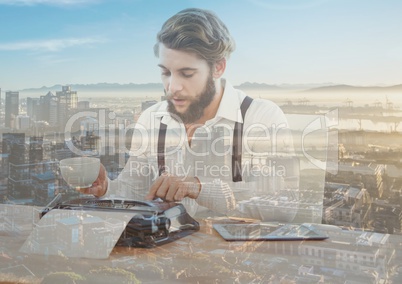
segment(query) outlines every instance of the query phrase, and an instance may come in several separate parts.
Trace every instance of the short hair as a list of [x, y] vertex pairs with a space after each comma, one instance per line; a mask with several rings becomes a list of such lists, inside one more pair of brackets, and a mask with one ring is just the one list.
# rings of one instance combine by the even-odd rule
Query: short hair
[[195, 8], [189, 8], [179, 12], [166, 21], [157, 35], [157, 42], [154, 47], [155, 56], [159, 57], [159, 43], [164, 44], [167, 48], [172, 49], [193, 52], [205, 60], [211, 65], [224, 58], [228, 58], [235, 48], [235, 43], [226, 26], [218, 17], [216, 14], [211, 11]]

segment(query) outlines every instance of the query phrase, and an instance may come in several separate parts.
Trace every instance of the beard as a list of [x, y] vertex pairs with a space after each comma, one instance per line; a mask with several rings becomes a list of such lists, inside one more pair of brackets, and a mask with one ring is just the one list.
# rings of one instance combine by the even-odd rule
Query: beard
[[174, 105], [169, 98], [172, 97], [172, 94], [168, 93], [168, 110], [174, 119], [179, 120], [185, 124], [193, 123], [202, 117], [204, 113], [205, 108], [210, 105], [216, 93], [216, 89], [214, 81], [211, 74], [208, 78], [205, 86], [203, 91], [193, 99], [188, 108], [183, 114], [177, 111]]

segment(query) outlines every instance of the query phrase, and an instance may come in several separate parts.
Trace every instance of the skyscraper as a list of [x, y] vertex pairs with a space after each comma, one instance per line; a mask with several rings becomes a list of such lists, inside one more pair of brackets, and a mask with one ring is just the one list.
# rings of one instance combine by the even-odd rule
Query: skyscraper
[[19, 92], [15, 92], [9, 91], [7, 93], [6, 91], [5, 106], [5, 126], [8, 127], [13, 128], [15, 127], [16, 117], [19, 113]]
[[78, 99], [77, 92], [75, 91], [71, 91], [71, 86], [62, 86], [62, 91], [58, 91], [56, 92], [56, 96], [58, 100], [58, 125], [61, 130], [63, 130], [67, 121], [69, 114], [70, 110], [75, 109], [77, 109]]
[[27, 97], [27, 114], [33, 121], [39, 120], [38, 118], [38, 114], [40, 114], [40, 100], [39, 98], [35, 98]]
[[27, 165], [26, 152], [25, 137], [25, 133], [3, 133], [2, 149], [4, 154], [8, 154], [9, 157], [8, 162], [8, 167], [9, 171], [8, 176], [8, 196], [16, 199], [25, 198], [29, 198], [31, 194], [29, 187], [30, 183], [30, 175], [29, 168]]
[[51, 92], [48, 92], [45, 96], [41, 96], [39, 104], [40, 104], [39, 111], [40, 109], [40, 114], [37, 115], [37, 120], [41, 120], [46, 121], [48, 122], [50, 126], [56, 126], [58, 123], [58, 113], [57, 115], [58, 107], [58, 100], [56, 96]]

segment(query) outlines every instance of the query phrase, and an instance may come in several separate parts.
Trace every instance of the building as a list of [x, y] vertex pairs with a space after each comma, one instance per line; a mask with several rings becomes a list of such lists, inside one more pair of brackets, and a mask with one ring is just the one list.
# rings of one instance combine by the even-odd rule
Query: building
[[87, 153], [89, 155], [99, 155], [100, 151], [100, 136], [96, 134], [100, 133], [97, 129], [89, 128], [78, 138], [80, 138], [79, 145], [80, 143], [80, 148], [83, 153]]
[[17, 116], [15, 120], [16, 121], [15, 126], [16, 129], [19, 130], [26, 130], [30, 129], [31, 124], [31, 120], [29, 116], [20, 114], [20, 115]]
[[57, 161], [44, 160], [43, 137], [30, 137], [27, 143], [25, 133], [5, 133], [3, 136], [2, 146], [3, 150], [3, 156], [8, 156], [2, 168], [8, 168], [7, 180], [8, 178], [6, 196], [9, 201], [20, 204], [30, 204], [35, 201], [39, 205], [44, 205], [53, 198], [57, 181], [55, 174], [57, 170]]
[[40, 165], [46, 168], [54, 168], [52, 169], [46, 170], [41, 173], [34, 173], [31, 175], [32, 183], [32, 187], [35, 194], [34, 195], [35, 204], [40, 205], [44, 205], [49, 203], [55, 196], [57, 188], [57, 179], [55, 175], [56, 168], [57, 166], [56, 162], [47, 162]]
[[156, 104], [158, 102], [155, 100], [147, 100], [149, 101], [142, 102], [141, 106], [141, 110], [143, 111], [150, 107], [151, 106]]
[[8, 159], [10, 163], [19, 164], [24, 163], [25, 161], [25, 134], [23, 133], [5, 133], [3, 134], [2, 145], [2, 153], [4, 154], [8, 154]]
[[90, 102], [88, 101], [79, 101], [77, 104], [77, 108], [81, 110], [89, 109], [90, 107]]
[[27, 97], [26, 105], [27, 109], [27, 115], [33, 119], [34, 121], [37, 120], [38, 120], [37, 117], [41, 112], [40, 105], [40, 98], [35, 98]]
[[25, 133], [3, 133], [3, 139], [2, 144], [3, 154], [8, 154], [8, 165], [5, 166], [9, 168], [8, 177], [8, 196], [19, 199], [25, 198], [29, 198], [31, 195], [28, 189], [28, 185], [30, 184], [29, 177], [29, 169], [25, 166], [26, 162], [26, 152], [25, 137]]
[[336, 242], [336, 248], [324, 242], [320, 243], [313, 243], [303, 242], [299, 248], [299, 256], [303, 259], [304, 265], [312, 265], [325, 271], [332, 273], [342, 273], [347, 278], [351, 275], [363, 277], [368, 276], [367, 271], [371, 271], [375, 272], [375, 276], [376, 282], [365, 282], [368, 283], [388, 283], [386, 282], [380, 282], [380, 279], [384, 280], [388, 279], [389, 264], [395, 256], [393, 251], [391, 253], [385, 249], [387, 243], [389, 243], [389, 235], [369, 232], [359, 232], [343, 231], [339, 230]]
[[15, 92], [10, 91], [6, 92], [5, 105], [5, 127], [14, 128], [16, 127], [16, 118], [19, 113], [19, 92]]
[[324, 210], [323, 220], [325, 223], [335, 225], [347, 227], [362, 228], [367, 228], [370, 218], [371, 199], [366, 189], [353, 187], [346, 184], [326, 183], [325, 189]]
[[48, 92], [45, 96], [41, 96], [40, 99], [40, 103], [39, 101], [40, 106], [38, 110], [40, 112], [36, 114], [36, 120], [39, 121], [45, 121], [49, 123], [49, 126], [57, 126], [58, 122], [58, 117], [57, 113], [58, 109], [58, 102], [57, 98], [52, 92]]
[[77, 109], [78, 103], [78, 99], [77, 92], [71, 90], [71, 86], [62, 86], [62, 91], [58, 91], [56, 92], [57, 102], [57, 117], [58, 125], [59, 129], [64, 130], [66, 122], [67, 122], [69, 115], [70, 111], [74, 109]]
[[32, 136], [29, 140], [29, 162], [30, 164], [39, 163], [43, 161], [43, 150], [44, 152], [43, 145], [43, 137]]
[[367, 189], [368, 192], [372, 198], [381, 198], [383, 194], [385, 186], [384, 185], [383, 178], [385, 171], [385, 166], [381, 164], [377, 164], [372, 162], [367, 162], [360, 160], [358, 161], [350, 161], [340, 162], [338, 166], [338, 173], [335, 175], [327, 174], [326, 179], [328, 182], [343, 183], [348, 183], [355, 186], [358, 185]]

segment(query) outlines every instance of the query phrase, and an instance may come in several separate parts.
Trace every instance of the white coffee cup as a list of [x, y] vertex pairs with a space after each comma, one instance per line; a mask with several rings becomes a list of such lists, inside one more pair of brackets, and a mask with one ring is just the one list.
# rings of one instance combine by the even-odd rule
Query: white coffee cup
[[99, 174], [100, 165], [100, 161], [98, 158], [90, 157], [76, 157], [72, 158], [68, 158], [61, 160], [59, 166], [61, 174], [64, 180], [71, 186], [77, 188], [86, 188], [90, 187], [97, 178]]

